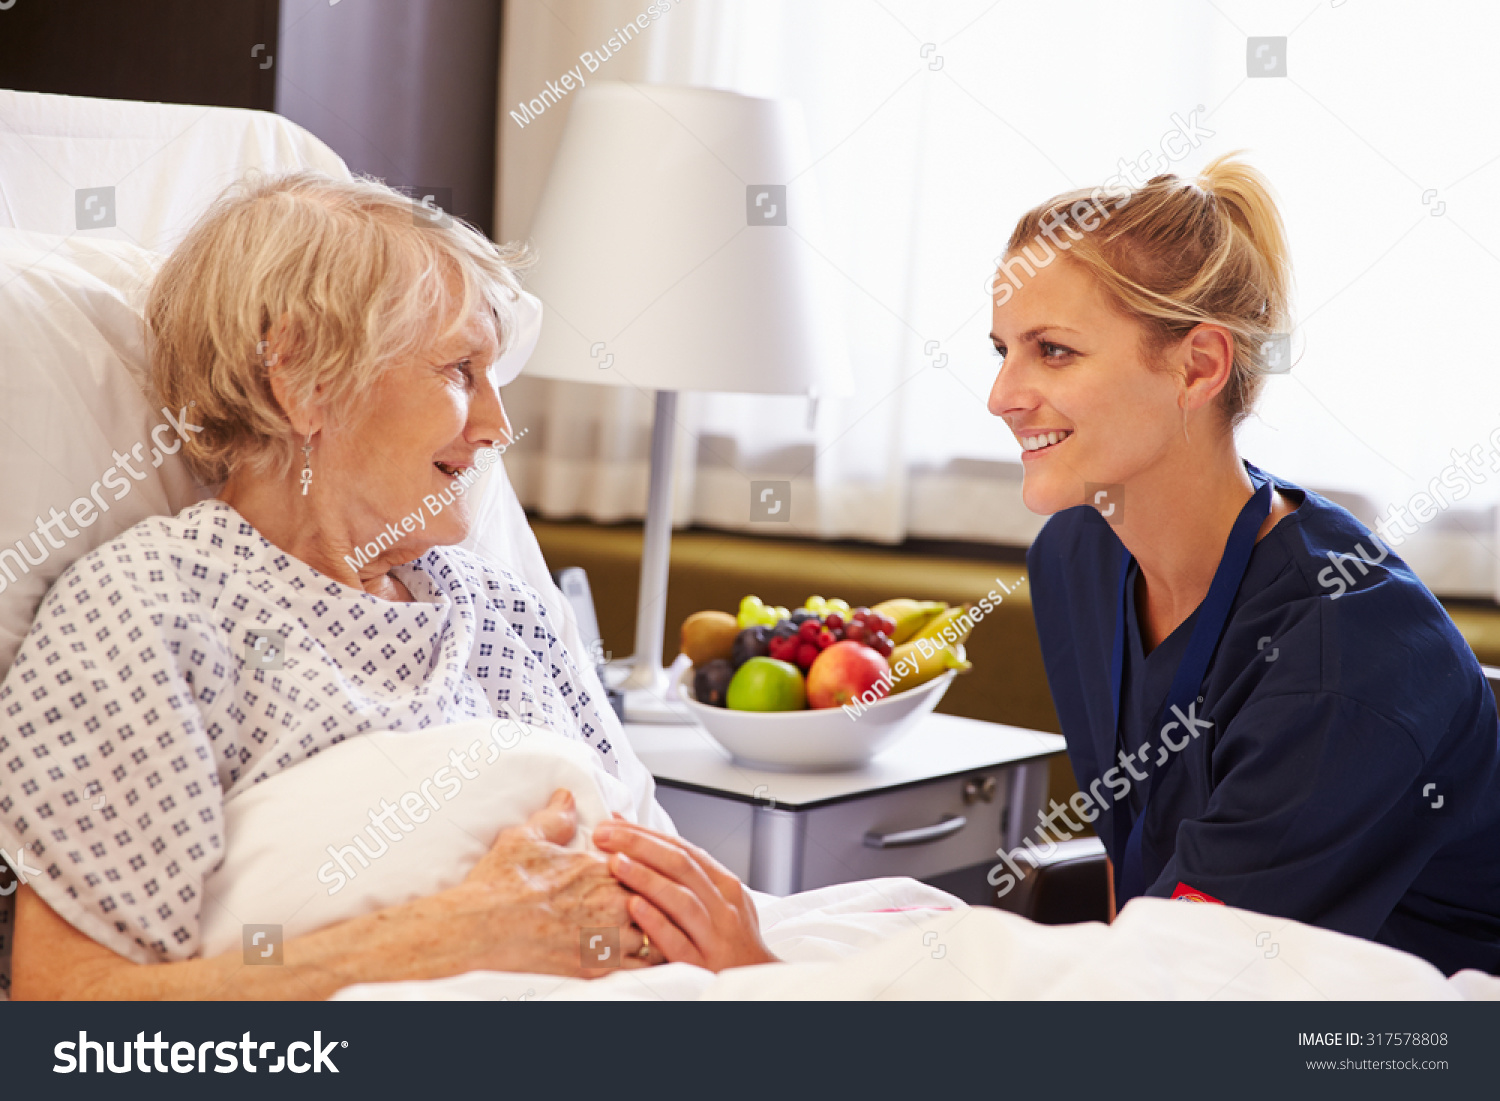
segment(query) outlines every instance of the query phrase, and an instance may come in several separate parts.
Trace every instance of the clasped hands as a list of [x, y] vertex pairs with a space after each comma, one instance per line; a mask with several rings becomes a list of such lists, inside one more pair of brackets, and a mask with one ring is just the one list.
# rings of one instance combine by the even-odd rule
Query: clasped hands
[[[622, 926], [623, 966], [634, 967], [663, 962], [685, 962], [716, 972], [726, 968], [778, 961], [761, 939], [754, 901], [743, 884], [709, 854], [686, 840], [631, 823], [618, 816], [594, 829], [593, 840], [600, 853], [566, 850], [577, 829], [576, 808], [571, 793], [561, 789], [526, 824], [502, 832], [491, 852], [471, 872], [464, 886], [505, 896], [512, 905], [526, 897], [547, 914], [541, 924], [551, 925], [552, 963], [559, 964], [565, 930]], [[580, 967], [547, 966], [536, 969], [592, 975], [602, 973]]]

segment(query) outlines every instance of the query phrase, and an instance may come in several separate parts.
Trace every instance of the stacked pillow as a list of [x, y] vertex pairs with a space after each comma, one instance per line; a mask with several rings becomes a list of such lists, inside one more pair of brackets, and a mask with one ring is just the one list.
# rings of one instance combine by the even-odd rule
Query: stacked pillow
[[181, 455], [180, 432], [191, 432], [177, 411], [154, 408], [146, 396], [146, 360], [141, 309], [146, 287], [160, 257], [127, 242], [77, 237], [55, 237], [0, 227], [0, 405], [0, 466], [6, 485], [0, 504], [0, 677], [8, 669], [46, 591], [71, 562], [149, 516], [178, 511], [200, 497]]

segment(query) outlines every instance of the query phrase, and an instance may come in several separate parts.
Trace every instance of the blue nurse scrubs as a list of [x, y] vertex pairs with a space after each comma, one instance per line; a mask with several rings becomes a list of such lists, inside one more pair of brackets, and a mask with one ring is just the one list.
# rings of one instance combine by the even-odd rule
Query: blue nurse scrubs
[[[1119, 576], [1128, 554], [1098, 510], [1084, 505], [1052, 516], [1028, 552], [1028, 574], [1047, 676], [1080, 789], [1100, 811], [1095, 827], [1121, 877], [1130, 826], [1139, 821], [1135, 866], [1142, 894], [1165, 898], [1192, 891], [1227, 904], [1371, 939], [1423, 957], [1448, 974], [1469, 967], [1500, 975], [1500, 716], [1477, 660], [1445, 611], [1414, 573], [1347, 511], [1315, 493], [1272, 479], [1296, 508], [1255, 545], [1200, 687], [1194, 723], [1161, 731], [1162, 709], [1202, 608], [1146, 653], [1133, 599], [1137, 567], [1130, 563], [1122, 602]], [[1118, 719], [1111, 689], [1116, 627], [1121, 608], [1125, 617]], [[1246, 463], [1257, 484], [1267, 475]]]

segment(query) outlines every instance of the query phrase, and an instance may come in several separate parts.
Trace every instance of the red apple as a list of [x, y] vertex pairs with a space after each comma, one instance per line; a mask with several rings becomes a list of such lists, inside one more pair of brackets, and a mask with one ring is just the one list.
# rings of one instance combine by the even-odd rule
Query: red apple
[[841, 640], [829, 646], [818, 655], [807, 674], [806, 689], [808, 705], [813, 709], [836, 707], [850, 702], [889, 676], [889, 665], [886, 658], [864, 644], [850, 640]]

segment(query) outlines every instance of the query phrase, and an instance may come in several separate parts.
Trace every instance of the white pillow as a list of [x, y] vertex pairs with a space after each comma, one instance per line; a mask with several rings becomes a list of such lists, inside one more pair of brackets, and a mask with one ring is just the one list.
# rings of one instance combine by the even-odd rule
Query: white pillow
[[[615, 811], [640, 822], [651, 804], [650, 790], [632, 791], [600, 768], [597, 753], [586, 744], [542, 728], [475, 720], [420, 731], [371, 733], [338, 744], [243, 791], [225, 804], [226, 851], [221, 866], [205, 882], [199, 941], [205, 958], [241, 948], [244, 924], [279, 924], [288, 939], [373, 911], [430, 895], [458, 884], [489, 849], [501, 829], [524, 822], [560, 786], [574, 793], [580, 828], [569, 848], [591, 848], [591, 830]], [[401, 840], [389, 840], [370, 817], [387, 813], [385, 807], [396, 808], [384, 823]], [[464, 778], [449, 754], [458, 753], [472, 777]]]
[[[323, 142], [282, 116], [264, 111], [67, 96], [0, 89], [0, 225], [64, 236], [83, 230], [91, 236], [128, 241], [166, 254], [222, 190], [253, 166], [270, 174], [307, 169], [348, 180], [350, 173], [342, 160]], [[99, 200], [81, 210], [91, 196]]]
[[148, 516], [176, 512], [198, 498], [169, 417], [148, 405], [144, 393], [146, 362], [141, 308], [146, 286], [161, 258], [130, 243], [0, 229], [0, 430], [0, 466], [7, 484], [0, 498], [0, 677], [9, 667], [48, 587], [71, 562]]

